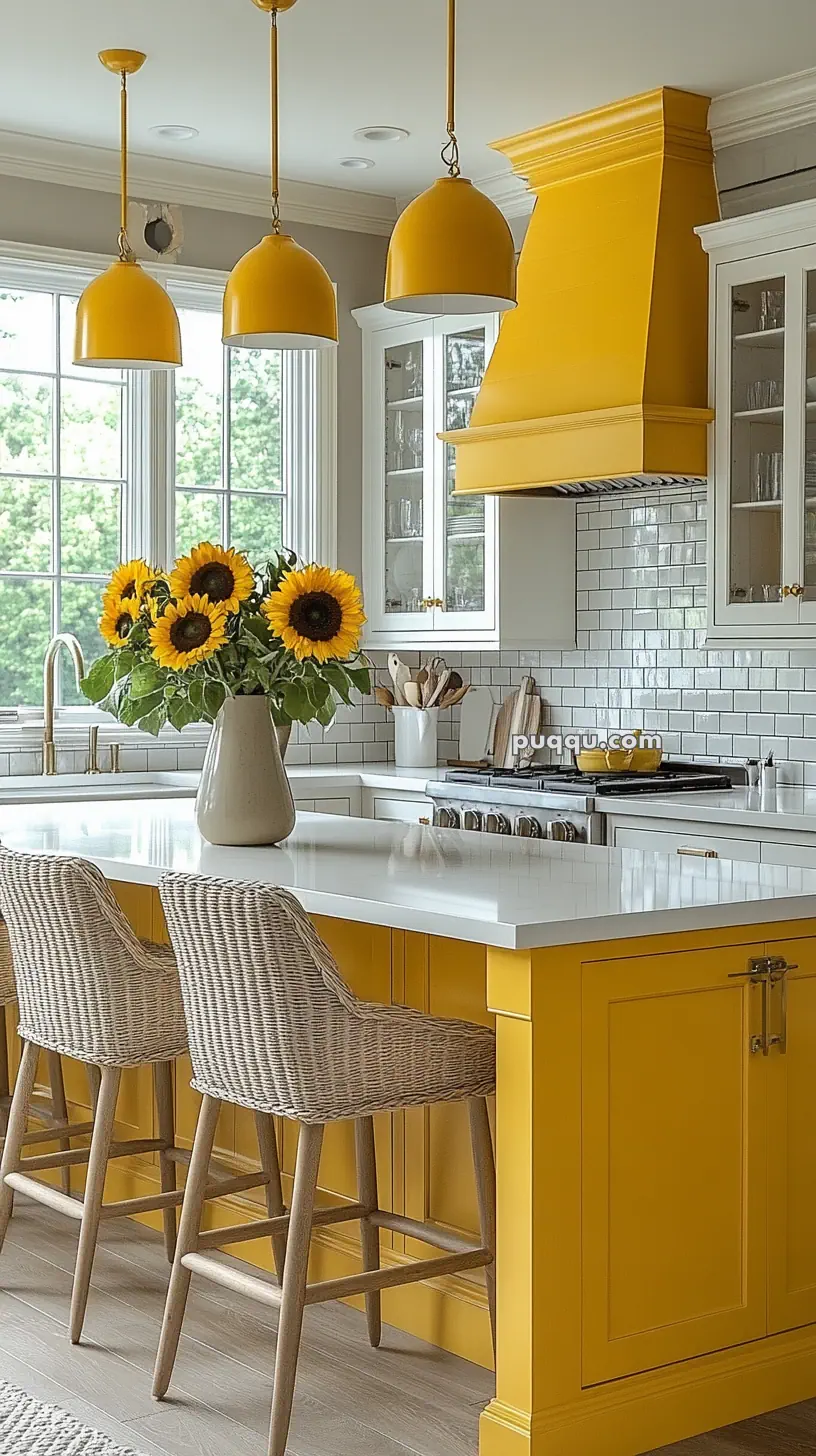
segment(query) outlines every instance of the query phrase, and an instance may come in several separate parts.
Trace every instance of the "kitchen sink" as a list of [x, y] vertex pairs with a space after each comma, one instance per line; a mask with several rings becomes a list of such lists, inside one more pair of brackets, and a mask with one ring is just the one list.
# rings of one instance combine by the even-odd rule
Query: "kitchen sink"
[[200, 776], [198, 772], [172, 771], [83, 774], [58, 774], [54, 776], [14, 776], [0, 777], [0, 804], [48, 802], [83, 802], [113, 799], [169, 798], [194, 797], [197, 791]]

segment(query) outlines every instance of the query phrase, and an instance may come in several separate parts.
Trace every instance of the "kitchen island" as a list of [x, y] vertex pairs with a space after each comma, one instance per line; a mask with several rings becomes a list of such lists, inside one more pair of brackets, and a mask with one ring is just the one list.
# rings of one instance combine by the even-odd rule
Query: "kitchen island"
[[[816, 1393], [816, 941], [816, 873], [796, 868], [511, 840], [408, 825], [303, 814], [291, 839], [278, 849], [220, 849], [201, 843], [189, 800], [0, 807], [0, 840], [12, 848], [81, 854], [101, 867], [138, 934], [167, 939], [156, 886], [167, 868], [286, 885], [309, 911], [358, 995], [497, 1025], [498, 1306], [497, 1393], [481, 1422], [481, 1456], [631, 1456]], [[464, 1108], [455, 1104], [378, 1119], [382, 1204], [471, 1234], [478, 1228]], [[486, 1365], [491, 1358], [484, 1286], [475, 1273], [387, 1292], [385, 1320]], [[354, 1201], [352, 1129], [341, 1124], [327, 1136], [320, 1181], [323, 1199]], [[315, 1235], [314, 1277], [336, 1277], [360, 1268], [356, 1238], [334, 1226]], [[218, 1130], [219, 1158], [241, 1172], [256, 1158], [251, 1118], [229, 1107]], [[118, 1116], [124, 1134], [149, 1136], [150, 1082], [143, 1069], [126, 1079]], [[115, 1166], [110, 1192], [126, 1198], [154, 1190], [159, 1172], [147, 1157]], [[249, 1196], [209, 1205], [213, 1224], [264, 1217], [263, 1207]], [[192, 1136], [197, 1103], [180, 1063], [175, 1094], [182, 1141]], [[418, 1251], [400, 1235], [385, 1235], [383, 1261], [397, 1262]], [[241, 1256], [268, 1268], [268, 1243], [240, 1245]], [[80, 1118], [84, 1081], [71, 1066], [66, 1079]], [[283, 1169], [291, 1175], [294, 1148], [291, 1126], [283, 1131]]]

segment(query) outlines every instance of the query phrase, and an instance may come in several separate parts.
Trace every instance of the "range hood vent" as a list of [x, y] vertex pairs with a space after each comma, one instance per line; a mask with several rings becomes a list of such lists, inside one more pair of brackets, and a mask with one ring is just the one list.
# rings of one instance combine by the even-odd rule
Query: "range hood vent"
[[456, 492], [586, 494], [704, 482], [707, 474], [707, 430], [713, 414], [708, 405], [708, 263], [694, 228], [719, 216], [711, 140], [707, 130], [708, 98], [664, 88], [496, 144], [538, 196], [518, 265], [518, 309], [503, 315], [498, 339], [467, 429], [448, 432], [443, 437], [456, 447]]

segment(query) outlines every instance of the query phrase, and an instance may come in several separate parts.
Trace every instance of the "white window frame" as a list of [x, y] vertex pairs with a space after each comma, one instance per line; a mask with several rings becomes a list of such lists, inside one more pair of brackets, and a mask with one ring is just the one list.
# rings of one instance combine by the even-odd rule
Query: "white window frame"
[[[337, 499], [337, 363], [335, 350], [287, 352], [283, 357], [282, 453], [290, 504], [288, 545], [306, 560], [336, 565]], [[170, 371], [135, 371], [128, 377], [127, 464], [122, 506], [122, 560], [137, 556], [168, 566], [174, 557], [174, 462], [175, 434]], [[0, 285], [49, 291], [80, 291], [112, 262], [110, 257], [0, 241]], [[163, 285], [179, 307], [219, 311], [228, 274], [179, 265], [142, 264]], [[92, 706], [57, 709], [58, 739], [60, 747], [79, 747], [85, 742], [88, 724], [98, 723], [106, 740], [139, 747], [155, 745], [156, 739], [119, 723]], [[6, 709], [0, 704], [0, 752], [35, 747], [41, 741], [42, 709]], [[190, 725], [181, 735], [187, 745], [207, 741], [208, 725]], [[165, 727], [160, 742], [179, 741], [177, 732]]]

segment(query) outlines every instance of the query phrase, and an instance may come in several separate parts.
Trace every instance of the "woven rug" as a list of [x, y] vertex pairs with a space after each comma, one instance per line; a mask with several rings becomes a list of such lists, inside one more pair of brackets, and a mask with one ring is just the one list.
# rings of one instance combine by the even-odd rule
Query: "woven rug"
[[136, 1451], [118, 1446], [106, 1436], [76, 1421], [72, 1416], [56, 1407], [41, 1403], [14, 1386], [0, 1381], [0, 1456], [140, 1456]]

